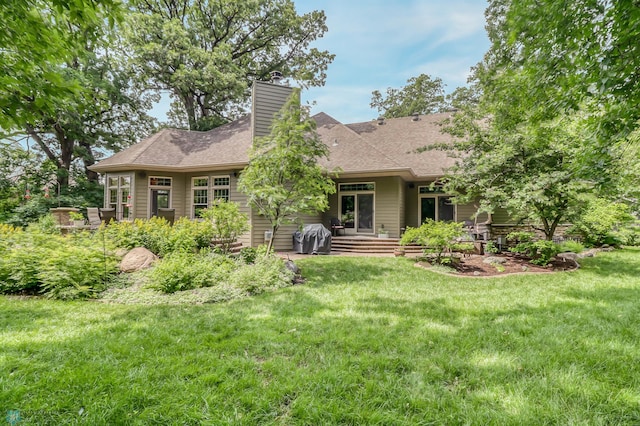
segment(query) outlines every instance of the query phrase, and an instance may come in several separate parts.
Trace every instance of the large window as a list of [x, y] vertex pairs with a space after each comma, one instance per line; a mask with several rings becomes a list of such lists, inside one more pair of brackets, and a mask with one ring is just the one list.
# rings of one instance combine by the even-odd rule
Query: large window
[[149, 179], [150, 203], [150, 216], [158, 216], [158, 209], [163, 208], [171, 208], [171, 200], [172, 178], [166, 177], [151, 176]]
[[201, 217], [202, 211], [209, 206], [209, 177], [196, 177], [192, 179], [192, 185], [193, 203], [192, 216], [196, 218]]
[[133, 209], [133, 202], [131, 190], [132, 184], [131, 186], [132, 180], [131, 175], [115, 175], [109, 174], [107, 177], [107, 188], [108, 194], [107, 207], [115, 210], [116, 218], [119, 220], [127, 220], [132, 219]]
[[375, 188], [375, 183], [342, 183], [338, 185], [339, 192], [340, 218], [347, 233], [373, 233], [375, 229], [374, 224]]
[[419, 210], [420, 224], [422, 223], [428, 218], [441, 221], [451, 221], [455, 220], [455, 206], [451, 201], [451, 197], [446, 195], [435, 195], [442, 193], [442, 190], [438, 187], [433, 188], [428, 186], [420, 186], [418, 191], [419, 195]]
[[197, 218], [201, 217], [202, 211], [211, 206], [211, 202], [215, 200], [220, 200], [229, 201], [230, 197], [230, 176], [202, 176], [192, 178], [192, 217]]
[[230, 197], [230, 176], [217, 176], [212, 178], [213, 182], [212, 186], [213, 198], [215, 200], [220, 200], [229, 201]]

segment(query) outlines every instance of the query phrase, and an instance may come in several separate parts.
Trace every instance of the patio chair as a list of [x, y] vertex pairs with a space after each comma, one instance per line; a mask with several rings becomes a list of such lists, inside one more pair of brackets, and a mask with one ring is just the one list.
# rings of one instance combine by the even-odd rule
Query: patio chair
[[345, 232], [345, 227], [337, 217], [333, 217], [335, 218], [331, 218], [330, 224], [331, 228], [332, 236], [337, 236], [338, 230], [342, 230], [344, 236]]
[[175, 209], [173, 208], [158, 208], [158, 217], [166, 219], [171, 225], [173, 225], [175, 217]]
[[99, 209], [97, 208], [87, 207], [87, 213], [88, 221], [90, 228], [91, 229], [95, 229], [99, 228], [102, 222], [101, 217], [100, 219]]
[[101, 208], [100, 210], [99, 208], [99, 213], [101, 220], [105, 222], [105, 224], [109, 224], [112, 221], [116, 222], [116, 212], [114, 208]]

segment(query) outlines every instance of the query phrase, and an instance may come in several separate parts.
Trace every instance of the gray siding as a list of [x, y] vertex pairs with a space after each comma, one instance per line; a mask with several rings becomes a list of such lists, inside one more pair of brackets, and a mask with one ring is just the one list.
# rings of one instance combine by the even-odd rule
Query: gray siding
[[259, 81], [255, 81], [252, 90], [252, 112], [251, 116], [253, 133], [252, 138], [265, 136], [270, 133], [270, 127], [275, 115], [277, 114], [290, 96], [294, 89], [290, 87]]
[[[266, 244], [264, 237], [265, 231], [270, 230], [271, 226], [264, 216], [257, 214], [254, 209], [251, 218], [251, 224], [252, 228], [251, 235], [251, 245], [255, 247], [262, 244]], [[276, 251], [289, 251], [293, 250], [292, 237], [293, 232], [297, 231], [299, 227], [298, 224], [282, 225], [275, 236], [274, 247]], [[300, 217], [300, 226], [317, 223], [322, 223], [322, 214], [315, 215], [305, 215]]]

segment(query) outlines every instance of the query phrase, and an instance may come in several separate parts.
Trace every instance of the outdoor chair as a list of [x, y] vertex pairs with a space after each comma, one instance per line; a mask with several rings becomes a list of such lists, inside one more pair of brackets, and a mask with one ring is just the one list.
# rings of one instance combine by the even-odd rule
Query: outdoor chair
[[114, 208], [101, 208], [100, 210], [99, 208], [99, 213], [101, 220], [105, 222], [105, 224], [109, 224], [112, 221], [116, 222], [116, 212]]
[[175, 209], [171, 208], [158, 208], [158, 217], [166, 219], [171, 225], [173, 225], [175, 217]]
[[87, 210], [88, 224], [89, 222], [90, 229], [96, 229], [100, 227], [102, 221], [100, 217], [99, 210], [100, 209], [96, 208], [88, 207]]
[[332, 236], [337, 236], [338, 230], [342, 230], [344, 236], [345, 232], [345, 227], [338, 218], [334, 217], [335, 218], [331, 218], [330, 225], [331, 223], [331, 228]]

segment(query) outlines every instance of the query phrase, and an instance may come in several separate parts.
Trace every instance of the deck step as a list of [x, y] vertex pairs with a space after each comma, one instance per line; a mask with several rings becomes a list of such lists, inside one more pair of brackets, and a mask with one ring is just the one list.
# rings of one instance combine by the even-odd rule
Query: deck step
[[[397, 248], [402, 247], [399, 243], [399, 239], [394, 238], [353, 237], [347, 236], [342, 237], [332, 237], [332, 251], [338, 252], [361, 253], [393, 253]], [[421, 253], [422, 249], [418, 246], [409, 245], [404, 247], [406, 253], [415, 254]]]

